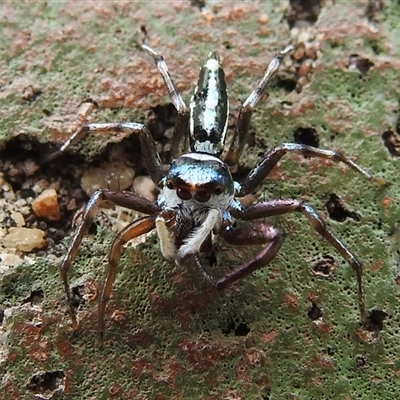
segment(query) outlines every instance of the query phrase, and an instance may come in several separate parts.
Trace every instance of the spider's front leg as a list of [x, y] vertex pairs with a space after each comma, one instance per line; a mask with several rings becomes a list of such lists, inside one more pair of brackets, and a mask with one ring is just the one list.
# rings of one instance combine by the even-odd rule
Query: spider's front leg
[[373, 176], [353, 161], [338, 151], [321, 149], [301, 144], [289, 143], [283, 143], [269, 150], [241, 183], [241, 190], [238, 196], [241, 197], [251, 193], [257, 189], [257, 188], [269, 174], [283, 156], [287, 153], [294, 153], [301, 154], [308, 157], [313, 157], [327, 159], [337, 162], [341, 162], [347, 165], [355, 171], [361, 174], [369, 180], [374, 182], [382, 186], [386, 186], [388, 185], [387, 181], [382, 178]]
[[367, 317], [362, 279], [363, 273], [363, 268], [362, 264], [352, 252], [334, 235], [329, 231], [324, 221], [310, 205], [302, 200], [286, 199], [277, 199], [275, 200], [265, 201], [254, 204], [243, 211], [240, 217], [244, 220], [250, 220], [262, 218], [294, 212], [299, 212], [306, 216], [313, 228], [333, 246], [336, 250], [348, 263], [356, 273], [357, 280], [358, 302], [362, 324], [366, 323]]
[[[63, 283], [66, 297], [70, 312], [74, 331], [78, 329], [78, 322], [76, 316], [76, 312], [72, 302], [68, 280], [68, 271], [77, 255], [81, 243], [84, 237], [92, 223], [95, 216], [98, 210], [104, 202], [109, 201], [117, 205], [138, 211], [147, 214], [152, 215], [159, 212], [160, 208], [148, 200], [134, 193], [126, 191], [119, 191], [102, 189], [95, 192], [90, 199], [87, 205], [82, 219], [76, 231], [72, 241], [64, 258], [60, 267], [60, 271], [61, 279]], [[130, 225], [121, 232], [114, 242], [118, 242], [118, 237], [129, 237], [135, 232], [142, 232], [139, 228], [131, 232], [129, 229]], [[115, 258], [116, 250], [111, 250], [110, 260]], [[153, 229], [150, 225], [146, 225], [150, 230]], [[105, 297], [108, 296], [106, 290]]]
[[233, 139], [228, 152], [226, 155], [225, 160], [229, 165], [237, 165], [239, 159], [246, 141], [249, 130], [251, 118], [255, 107], [261, 98], [266, 88], [278, 70], [284, 56], [291, 52], [294, 47], [290, 45], [275, 55], [275, 57], [270, 62], [264, 75], [256, 87], [243, 104], [240, 110], [235, 130]]
[[177, 120], [175, 124], [172, 145], [171, 149], [173, 158], [177, 158], [188, 150], [188, 146], [189, 146], [187, 134], [190, 114], [170, 75], [168, 68], [163, 56], [156, 51], [144, 42], [147, 37], [147, 34], [144, 28], [142, 28], [142, 40], [138, 41], [139, 47], [153, 58], [158, 69], [163, 79], [169, 95], [174, 106], [178, 113]]
[[133, 122], [123, 122], [119, 123], [93, 123], [84, 125], [78, 130], [61, 146], [59, 150], [47, 157], [46, 162], [50, 161], [64, 153], [70, 146], [79, 141], [84, 137], [91, 133], [101, 133], [105, 134], [118, 133], [134, 134], [138, 135], [140, 143], [140, 148], [149, 174], [154, 183], [158, 184], [162, 174], [162, 164], [151, 135], [147, 127], [141, 124]]

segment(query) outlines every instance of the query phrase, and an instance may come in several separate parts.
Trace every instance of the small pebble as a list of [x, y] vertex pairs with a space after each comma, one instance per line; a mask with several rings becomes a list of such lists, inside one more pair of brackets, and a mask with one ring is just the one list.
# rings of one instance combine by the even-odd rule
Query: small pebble
[[11, 248], [15, 248], [21, 251], [25, 252], [29, 252], [35, 249], [42, 248], [45, 246], [45, 232], [39, 229], [33, 229], [18, 227], [9, 228], [8, 233], [2, 240], [4, 247]]
[[34, 162], [33, 160], [29, 159], [22, 164], [22, 168], [26, 176], [31, 176], [39, 169], [39, 165]]
[[32, 206], [34, 212], [36, 216], [40, 218], [44, 218], [51, 221], [56, 221], [60, 219], [60, 211], [58, 202], [57, 193], [53, 188], [45, 190], [33, 201]]
[[19, 212], [14, 211], [12, 212], [11, 213], [11, 217], [14, 221], [16, 223], [17, 227], [21, 227], [25, 225], [25, 221], [23, 215]]

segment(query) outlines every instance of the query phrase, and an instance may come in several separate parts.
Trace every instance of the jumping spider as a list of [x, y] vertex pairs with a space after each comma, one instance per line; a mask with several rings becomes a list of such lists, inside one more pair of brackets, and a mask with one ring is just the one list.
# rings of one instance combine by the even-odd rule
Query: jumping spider
[[[200, 71], [198, 83], [188, 109], [177, 90], [170, 75], [164, 58], [142, 40], [139, 47], [153, 58], [165, 84], [172, 102], [178, 113], [173, 138], [173, 162], [166, 176], [162, 176], [160, 159], [147, 126], [134, 122], [87, 124], [75, 133], [60, 149], [60, 154], [82, 136], [92, 132], [112, 133], [119, 132], [138, 135], [143, 155], [149, 175], [161, 190], [155, 204], [133, 192], [105, 189], [97, 190], [90, 199], [61, 267], [61, 276], [64, 286], [74, 330], [78, 330], [78, 320], [72, 303], [67, 274], [78, 252], [82, 239], [87, 232], [99, 207], [106, 201], [141, 212], [147, 215], [133, 222], [117, 234], [111, 245], [108, 268], [98, 307], [98, 328], [101, 341], [105, 328], [104, 316], [124, 244], [132, 239], [156, 229], [159, 240], [161, 252], [166, 259], [179, 265], [195, 264], [207, 281], [220, 291], [272, 261], [283, 243], [284, 236], [280, 231], [263, 220], [267, 217], [294, 212], [299, 212], [305, 215], [315, 230], [328, 241], [356, 272], [358, 292], [358, 304], [363, 324], [367, 320], [362, 281], [362, 264], [350, 250], [328, 230], [323, 220], [309, 204], [301, 200], [291, 199], [277, 199], [261, 201], [247, 207], [242, 206], [238, 199], [255, 191], [283, 156], [289, 152], [341, 162], [378, 184], [386, 184], [383, 179], [375, 178], [340, 152], [316, 148], [302, 144], [286, 143], [278, 145], [266, 152], [258, 163], [240, 183], [233, 180], [228, 164], [236, 166], [246, 141], [252, 113], [262, 94], [281, 64], [283, 57], [292, 51], [292, 46], [288, 46], [273, 58], [259, 83], [241, 107], [232, 139], [226, 144], [228, 113], [228, 98], [223, 70], [216, 52], [212, 52]], [[198, 256], [211, 243], [212, 235], [219, 235], [230, 245], [263, 245], [262, 250], [255, 256], [235, 268], [225, 276], [216, 280], [205, 270]], [[234, 226], [234, 220], [253, 221]]]

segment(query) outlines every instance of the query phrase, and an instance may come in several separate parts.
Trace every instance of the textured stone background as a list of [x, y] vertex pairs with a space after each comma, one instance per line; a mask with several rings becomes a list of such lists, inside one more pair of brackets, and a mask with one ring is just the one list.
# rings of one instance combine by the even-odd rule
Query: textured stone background
[[[392, 399], [400, 397], [399, 316], [399, 222], [398, 133], [400, 3], [396, 2], [365, 1], [285, 2], [206, 2], [204, 7], [185, 1], [151, 2], [51, 2], [1, 3], [0, 102], [1, 231], [0, 292], [1, 315], [0, 338], [0, 399], [268, 399]], [[383, 190], [339, 164], [287, 155], [256, 195], [260, 198], [296, 197], [309, 201], [328, 221], [330, 228], [365, 262], [365, 284], [367, 308], [373, 310], [375, 332], [359, 330], [355, 278], [347, 264], [313, 232], [302, 215], [291, 215], [271, 220], [287, 232], [287, 239], [276, 261], [223, 293], [215, 293], [195, 270], [176, 267], [161, 260], [155, 235], [147, 239], [146, 243], [125, 252], [107, 312], [107, 330], [103, 348], [96, 346], [96, 297], [103, 278], [113, 228], [117, 229], [130, 217], [119, 211], [101, 215], [85, 241], [70, 277], [80, 307], [81, 333], [73, 336], [57, 268], [70, 240], [72, 217], [88, 200], [79, 183], [85, 171], [118, 161], [138, 175], [144, 175], [137, 141], [130, 137], [94, 135], [82, 141], [66, 155], [44, 166], [39, 161], [86, 121], [127, 121], [150, 122], [164, 161], [169, 162], [168, 139], [164, 131], [173, 125], [174, 115], [166, 105], [169, 101], [162, 82], [150, 58], [135, 48], [134, 33], [143, 24], [150, 33], [150, 44], [164, 54], [176, 83], [186, 100], [193, 90], [200, 65], [212, 49], [220, 52], [229, 85], [232, 124], [240, 106], [261, 76], [274, 52], [292, 41], [299, 49], [304, 42], [306, 53], [287, 58], [269, 92], [269, 98], [257, 107], [252, 126], [253, 139], [244, 154], [241, 174], [251, 168], [265, 150], [275, 144], [293, 140], [297, 128], [314, 128], [322, 148], [340, 149], [376, 176], [382, 176], [394, 184]], [[13, 228], [18, 228], [17, 212], [23, 216], [26, 228], [38, 228], [47, 233], [43, 249], [26, 253], [3, 243]], [[37, 218], [30, 208], [34, 198], [47, 187], [57, 190], [61, 213], [57, 222]], [[254, 250], [222, 247], [214, 274], [220, 275]], [[325, 202], [333, 192], [352, 215], [340, 223], [329, 217]], [[336, 267], [328, 277], [314, 275], [313, 267], [325, 259]], [[312, 320], [321, 310], [323, 319]], [[383, 311], [388, 316], [379, 326]]]

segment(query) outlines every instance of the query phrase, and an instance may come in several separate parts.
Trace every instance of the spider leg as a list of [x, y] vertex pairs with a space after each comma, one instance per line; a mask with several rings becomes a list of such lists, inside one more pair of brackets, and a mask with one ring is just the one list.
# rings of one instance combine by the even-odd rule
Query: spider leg
[[60, 271], [61, 279], [63, 283], [66, 297], [68, 304], [74, 330], [78, 330], [78, 324], [74, 307], [73, 307], [67, 273], [77, 255], [79, 248], [84, 236], [87, 232], [99, 208], [105, 201], [110, 201], [117, 205], [132, 209], [147, 214], [155, 214], [160, 211], [159, 207], [148, 200], [134, 193], [123, 191], [116, 191], [103, 189], [95, 192], [90, 199], [86, 207], [82, 220], [77, 229], [70, 245], [60, 267]]
[[250, 172], [241, 184], [241, 190], [238, 197], [240, 197], [253, 192], [269, 174], [283, 156], [288, 152], [297, 153], [310, 157], [316, 157], [331, 160], [335, 162], [342, 162], [350, 167], [350, 168], [366, 177], [367, 179], [376, 183], [382, 186], [386, 186], [387, 182], [382, 178], [373, 176], [350, 159], [338, 151], [327, 150], [301, 144], [289, 143], [283, 143], [273, 148], [266, 153], [255, 167]]
[[141, 151], [149, 174], [154, 183], [158, 184], [162, 174], [161, 169], [162, 164], [159, 156], [155, 148], [152, 137], [146, 126], [138, 123], [130, 122], [123, 122], [121, 123], [93, 123], [84, 125], [71, 136], [61, 147], [57, 152], [49, 155], [45, 161], [47, 162], [52, 160], [62, 154], [73, 144], [79, 141], [83, 137], [93, 132], [102, 133], [110, 133], [119, 132], [138, 135], [140, 141]]
[[301, 212], [308, 219], [315, 231], [316, 231], [329, 242], [351, 267], [355, 271], [357, 279], [358, 303], [362, 322], [365, 323], [367, 318], [362, 280], [363, 270], [362, 264], [352, 252], [337, 238], [329, 231], [324, 221], [310, 205], [302, 200], [286, 199], [276, 199], [257, 203], [245, 209], [241, 215], [241, 219], [246, 220], [251, 220], [256, 219], [293, 212]]
[[112, 243], [109, 255], [109, 263], [105, 281], [100, 298], [98, 308], [98, 324], [99, 342], [102, 343], [104, 334], [105, 326], [104, 318], [106, 305], [109, 298], [116, 275], [118, 263], [123, 249], [123, 245], [129, 241], [144, 234], [149, 232], [155, 228], [155, 224], [156, 216], [146, 216], [130, 224], [117, 234]]
[[196, 262], [205, 278], [219, 290], [224, 289], [240, 279], [250, 274], [256, 270], [263, 267], [274, 259], [282, 244], [285, 236], [277, 229], [260, 221], [243, 224], [235, 228], [229, 227], [219, 232], [226, 242], [233, 245], [266, 245], [257, 255], [241, 265], [237, 267], [231, 272], [217, 281], [208, 274], [204, 269], [196, 257]]
[[188, 129], [188, 125], [190, 114], [171, 77], [166, 63], [163, 56], [157, 52], [151, 47], [146, 44], [144, 38], [140, 44], [139, 42], [139, 47], [147, 53], [153, 58], [158, 69], [163, 79], [172, 102], [178, 113], [177, 121], [175, 125], [172, 146], [172, 154], [173, 158], [177, 158], [188, 150], [188, 139], [186, 133]]
[[233, 139], [228, 152], [224, 160], [230, 165], [236, 165], [241, 154], [247, 138], [251, 119], [254, 109], [264, 92], [267, 86], [275, 75], [282, 61], [284, 56], [293, 50], [293, 46], [290, 45], [275, 55], [275, 56], [270, 62], [264, 75], [256, 87], [243, 104], [240, 110], [237, 122]]

